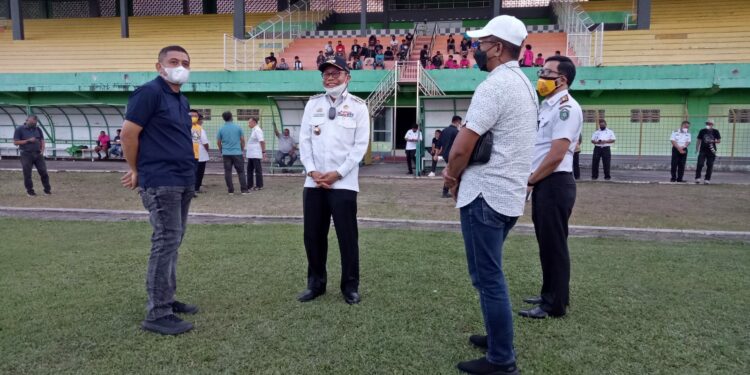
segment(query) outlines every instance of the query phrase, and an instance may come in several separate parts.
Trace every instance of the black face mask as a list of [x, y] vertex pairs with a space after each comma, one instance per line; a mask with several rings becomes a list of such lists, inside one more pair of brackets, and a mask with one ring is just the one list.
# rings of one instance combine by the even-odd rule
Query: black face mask
[[601, 127], [599, 127], [601, 131], [602, 129], [602, 131], [606, 129], [606, 126], [600, 126]]
[[474, 52], [474, 57], [477, 64], [477, 65], [481, 71], [489, 72], [489, 70], [487, 66], [487, 53], [477, 48]]

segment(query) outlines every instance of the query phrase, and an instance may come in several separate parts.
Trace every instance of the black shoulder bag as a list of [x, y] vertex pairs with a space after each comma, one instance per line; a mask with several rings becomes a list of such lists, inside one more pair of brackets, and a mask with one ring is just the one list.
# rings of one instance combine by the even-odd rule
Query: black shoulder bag
[[482, 164], [486, 164], [490, 159], [492, 153], [493, 139], [493, 134], [491, 129], [478, 138], [469, 160], [469, 165]]

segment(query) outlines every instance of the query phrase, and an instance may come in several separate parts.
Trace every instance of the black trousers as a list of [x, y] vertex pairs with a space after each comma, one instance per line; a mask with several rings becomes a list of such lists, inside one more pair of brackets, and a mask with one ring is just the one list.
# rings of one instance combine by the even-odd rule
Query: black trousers
[[561, 316], [565, 314], [569, 301], [570, 261], [567, 239], [568, 235], [568, 221], [575, 203], [576, 195], [576, 186], [574, 178], [570, 172], [556, 172], [536, 184], [533, 190], [532, 199], [532, 219], [539, 248], [539, 252], [543, 278], [541, 293], [543, 301], [541, 307], [552, 316]]
[[225, 181], [229, 194], [234, 193], [234, 186], [232, 180], [232, 167], [236, 170], [238, 175], [241, 187], [241, 191], [243, 192], [247, 191], [246, 179], [245, 175], [244, 164], [244, 159], [242, 155], [223, 155]]
[[710, 180], [711, 178], [714, 163], [716, 155], [709, 151], [706, 152], [703, 151], [699, 152], [696, 169], [696, 173], [695, 178], [700, 180], [702, 170], [705, 163], [706, 167], [705, 180]]
[[49, 193], [51, 192], [51, 188], [45, 160], [41, 152], [37, 151], [32, 152], [26, 151], [21, 151], [20, 158], [22, 167], [24, 183], [27, 193], [34, 193], [32, 177], [32, 167], [36, 168], [40, 176], [43, 187], [45, 192]]
[[408, 167], [408, 171], [409, 173], [413, 173], [413, 165], [417, 166], [416, 165], [416, 150], [405, 150], [406, 154], [407, 163]]
[[341, 261], [341, 277], [340, 288], [343, 293], [357, 292], [359, 284], [359, 257], [357, 215], [357, 191], [339, 189], [303, 188], [304, 242], [308, 263], [307, 288], [320, 293], [324, 292], [326, 288], [327, 278], [326, 266], [328, 250], [328, 234], [332, 216], [339, 245]]
[[580, 151], [576, 152], [574, 152], [573, 159], [573, 176], [577, 181], [580, 177], [580, 163], [579, 165], [580, 157]]
[[611, 179], [610, 171], [611, 153], [610, 147], [605, 147], [595, 146], [593, 151], [592, 170], [592, 179], [597, 179], [599, 174], [599, 166], [600, 158], [603, 162], [603, 166], [604, 174], [605, 179]]
[[[261, 188], [264, 186], [263, 181], [262, 168], [261, 163], [261, 159], [253, 158], [248, 158], [247, 163], [247, 187], [250, 188], [256, 187]], [[254, 185], [253, 178], [253, 174], [255, 174], [255, 183]]]
[[205, 172], [207, 162], [203, 161], [205, 162], [197, 162], [196, 165], [197, 166], [196, 173], [196, 177], [194, 189], [196, 192], [200, 190]]
[[672, 149], [671, 166], [671, 181], [682, 181], [683, 179], [686, 162], [688, 153], [686, 149], [684, 154], [680, 153], [677, 149], [673, 147]]

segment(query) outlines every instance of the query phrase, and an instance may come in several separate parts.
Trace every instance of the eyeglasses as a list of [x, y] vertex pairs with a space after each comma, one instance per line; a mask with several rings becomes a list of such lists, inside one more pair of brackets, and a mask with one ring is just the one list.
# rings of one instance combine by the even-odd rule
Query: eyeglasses
[[332, 120], [336, 118], [336, 109], [335, 107], [331, 107], [329, 108], [328, 117], [331, 121]]
[[558, 75], [562, 75], [562, 73], [548, 69], [541, 69], [537, 72], [537, 76], [540, 77], [546, 77], [553, 73]]
[[333, 72], [325, 73], [323, 73], [321, 74], [324, 79], [333, 78], [333, 79], [337, 79], [341, 76], [342, 72], [341, 70]]

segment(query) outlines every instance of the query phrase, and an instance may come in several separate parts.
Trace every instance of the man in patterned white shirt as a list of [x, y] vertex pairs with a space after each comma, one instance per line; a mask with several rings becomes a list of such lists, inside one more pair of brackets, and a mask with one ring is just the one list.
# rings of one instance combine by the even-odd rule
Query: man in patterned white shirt
[[[476, 89], [466, 116], [466, 126], [460, 130], [451, 149], [449, 161], [443, 173], [444, 181], [456, 199], [460, 214], [469, 272], [473, 285], [478, 291], [487, 335], [472, 335], [469, 339], [472, 344], [488, 350], [486, 356], [475, 360], [458, 363], [458, 369], [473, 374], [518, 374], [513, 343], [513, 332], [511, 304], [502, 269], [502, 252], [504, 240], [524, 210], [526, 185], [530, 169], [537, 123], [537, 97], [533, 87], [519, 67], [518, 61], [522, 44], [527, 35], [525, 25], [515, 17], [501, 15], [490, 21], [484, 29], [468, 33], [471, 38], [479, 38], [479, 48], [474, 54], [480, 69], [491, 72]], [[468, 164], [478, 139], [487, 132], [492, 132], [493, 141], [490, 159], [486, 164]]]

